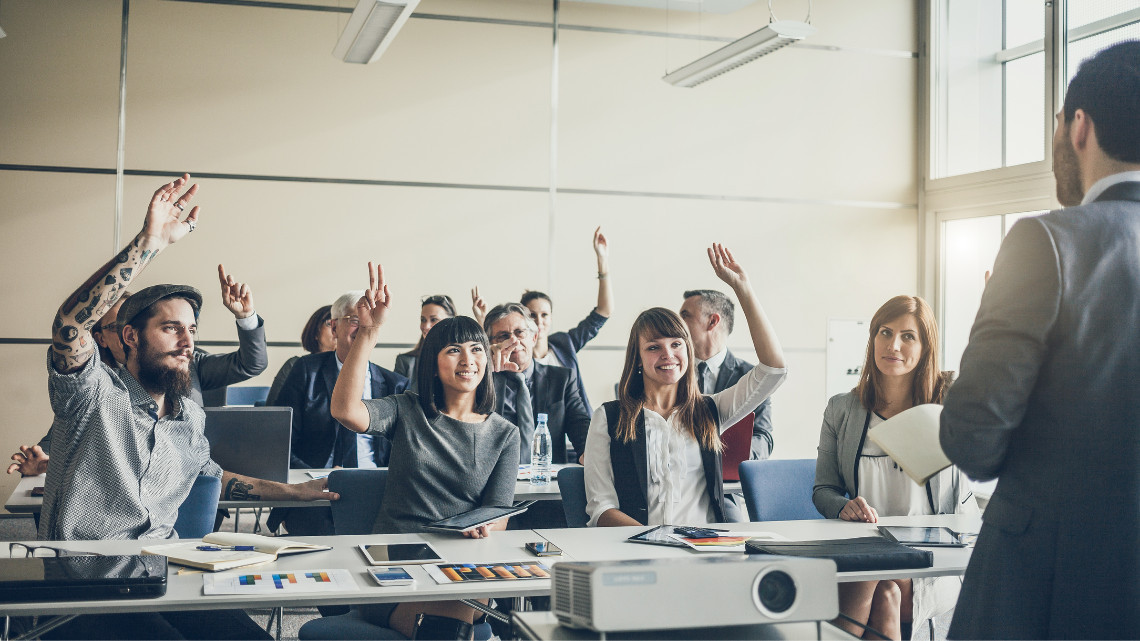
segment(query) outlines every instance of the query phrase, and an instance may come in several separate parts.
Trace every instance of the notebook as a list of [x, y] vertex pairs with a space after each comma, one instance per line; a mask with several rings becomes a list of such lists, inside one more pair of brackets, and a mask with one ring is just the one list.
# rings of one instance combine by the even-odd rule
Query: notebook
[[867, 436], [894, 460], [913, 481], [920, 485], [942, 470], [950, 466], [951, 462], [941, 449], [939, 437], [941, 404], [925, 404], [913, 407], [894, 416], [869, 430]]
[[752, 438], [754, 427], [754, 413], [750, 413], [721, 434], [721, 439], [725, 446], [722, 456], [722, 474], [725, 481], [740, 481], [738, 468], [741, 463], [750, 459]]
[[120, 556], [67, 556], [61, 557], [0, 559], [0, 602], [56, 601], [89, 600], [160, 597], [167, 592], [167, 559], [161, 556], [124, 555]]
[[[281, 538], [244, 533], [224, 532], [215, 532], [209, 534], [200, 541], [192, 541], [164, 544], [148, 545], [142, 549], [142, 555], [159, 555], [167, 557], [171, 563], [213, 571], [220, 571], [275, 561], [279, 556], [326, 550], [331, 550], [329, 546], [297, 542]], [[198, 546], [252, 546], [254, 550], [199, 550]]]
[[213, 407], [205, 409], [206, 416], [205, 435], [210, 444], [211, 457], [222, 469], [245, 476], [284, 483], [288, 482], [291, 448], [291, 429], [292, 407]]

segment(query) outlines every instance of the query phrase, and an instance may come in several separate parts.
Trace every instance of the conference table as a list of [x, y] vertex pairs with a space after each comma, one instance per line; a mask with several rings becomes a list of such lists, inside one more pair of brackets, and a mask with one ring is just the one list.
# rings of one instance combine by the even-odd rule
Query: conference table
[[[449, 534], [417, 534], [320, 537], [295, 537], [295, 540], [331, 545], [331, 550], [282, 557], [275, 562], [249, 569], [260, 573], [339, 569], [349, 570], [357, 591], [294, 594], [282, 593], [204, 596], [202, 573], [170, 567], [167, 593], [160, 598], [14, 603], [0, 603], [0, 616], [35, 615], [70, 615], [92, 613], [282, 607], [488, 598], [512, 598], [549, 595], [552, 580], [542, 579], [437, 584], [422, 566], [405, 565], [416, 580], [412, 586], [379, 587], [365, 571], [366, 563], [357, 545], [427, 540], [447, 562], [470, 563], [536, 561], [523, 547], [529, 541], [547, 540], [564, 549], [562, 557], [542, 557], [544, 562], [680, 558], [700, 553], [682, 549], [624, 542], [626, 537], [648, 528], [627, 527], [496, 531], [486, 539], [469, 539]], [[833, 520], [743, 523], [729, 525], [735, 531], [773, 532], [794, 540], [836, 539], [874, 534], [874, 525]], [[935, 548], [933, 568], [840, 573], [839, 581], [963, 574], [970, 556], [971, 548]], [[94, 541], [34, 542], [69, 550], [107, 554], [135, 554], [154, 541]], [[946, 526], [961, 532], [976, 532], [980, 527], [980, 516], [883, 517], [881, 524]]]

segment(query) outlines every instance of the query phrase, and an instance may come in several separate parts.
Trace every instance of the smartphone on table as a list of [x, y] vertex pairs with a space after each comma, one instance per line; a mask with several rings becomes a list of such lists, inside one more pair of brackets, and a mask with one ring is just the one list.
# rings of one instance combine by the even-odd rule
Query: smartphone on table
[[380, 567], [369, 567], [368, 570], [375, 581], [381, 586], [402, 586], [414, 584], [414, 579], [403, 567], [395, 566], [382, 566]]
[[541, 541], [539, 542], [529, 542], [525, 544], [526, 549], [536, 556], [560, 556], [562, 553], [562, 549], [547, 541]]

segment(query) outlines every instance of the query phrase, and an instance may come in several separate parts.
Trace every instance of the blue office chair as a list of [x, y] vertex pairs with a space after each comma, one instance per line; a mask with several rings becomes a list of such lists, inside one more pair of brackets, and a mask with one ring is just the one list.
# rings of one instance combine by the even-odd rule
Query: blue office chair
[[817, 511], [812, 501], [812, 496], [815, 478], [815, 459], [798, 459], [794, 460], [754, 460], [742, 462], [739, 467], [740, 477], [750, 521], [800, 520], [823, 519], [822, 515]]
[[[338, 469], [331, 472], [328, 478], [328, 490], [339, 494], [341, 499], [331, 502], [334, 535], [370, 534], [383, 499], [388, 469]], [[298, 632], [298, 638], [303, 641], [317, 641], [351, 639], [386, 640], [402, 640], [407, 638], [392, 629], [367, 622], [355, 609], [346, 614], [315, 619], [302, 625]], [[479, 640], [490, 639], [491, 631], [489, 624], [483, 623], [475, 626], [474, 639]]]
[[264, 405], [270, 389], [268, 386], [231, 386], [226, 388], [225, 403], [226, 406], [256, 406], [259, 404]]
[[198, 475], [195, 480], [189, 494], [180, 506], [174, 527], [175, 531], [180, 538], [188, 539], [201, 538], [214, 531], [215, 520], [221, 489], [221, 479], [210, 476]]
[[558, 470], [557, 481], [562, 501], [567, 526], [574, 528], [586, 527], [590, 518], [586, 511], [587, 501], [584, 484], [584, 468], [580, 466], [569, 466]]

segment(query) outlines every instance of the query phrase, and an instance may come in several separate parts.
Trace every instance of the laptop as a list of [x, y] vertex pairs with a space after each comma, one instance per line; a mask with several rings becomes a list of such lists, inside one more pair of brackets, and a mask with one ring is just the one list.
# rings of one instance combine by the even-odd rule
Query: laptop
[[725, 446], [722, 456], [722, 467], [723, 481], [740, 481], [738, 468], [741, 463], [750, 459], [751, 453], [751, 447], [754, 425], [754, 413], [750, 413], [721, 434], [721, 439]]
[[226, 471], [265, 480], [288, 483], [291, 448], [291, 429], [292, 407], [211, 407], [206, 409], [205, 435], [210, 444], [211, 458]]
[[164, 595], [167, 589], [167, 558], [163, 556], [124, 555], [120, 556], [67, 556], [61, 557], [0, 559], [0, 602], [59, 601], [142, 598], [155, 598]]

